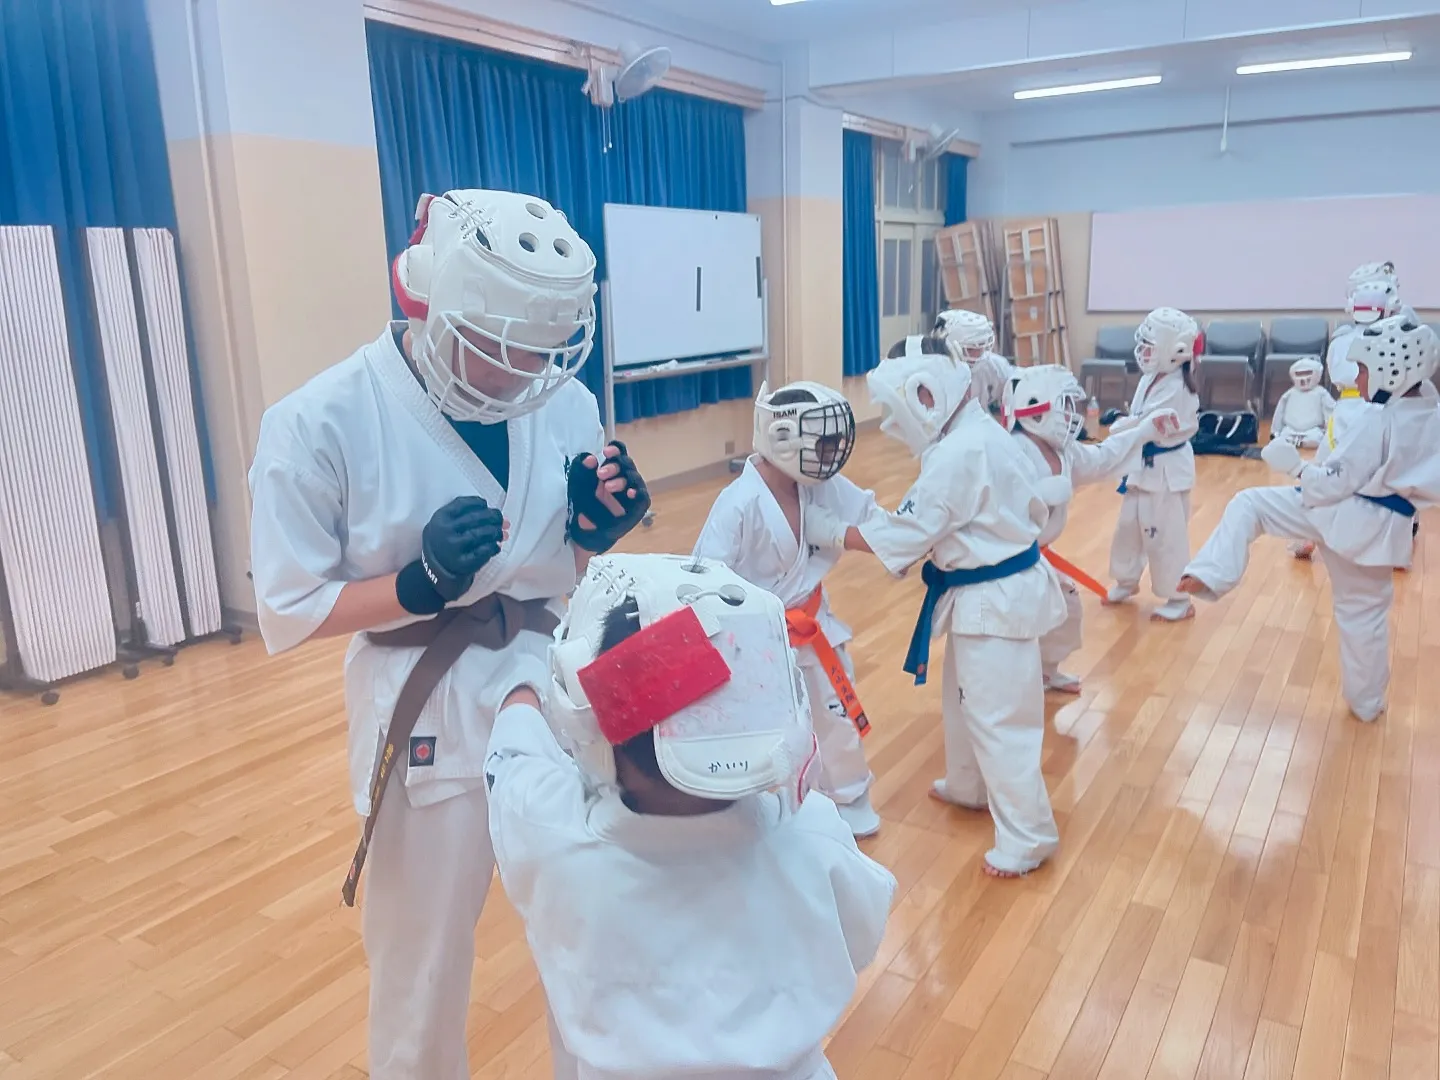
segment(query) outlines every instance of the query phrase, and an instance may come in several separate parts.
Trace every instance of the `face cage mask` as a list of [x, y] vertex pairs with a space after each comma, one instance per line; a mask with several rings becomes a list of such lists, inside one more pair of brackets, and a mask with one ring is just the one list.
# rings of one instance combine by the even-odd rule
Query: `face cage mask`
[[1321, 370], [1314, 368], [1303, 368], [1297, 371], [1293, 369], [1290, 373], [1294, 387], [1299, 390], [1306, 391], [1314, 388], [1319, 384], [1321, 377]]
[[[461, 422], [499, 423], [537, 410], [582, 368], [593, 348], [595, 314], [593, 303], [580, 313], [571, 341], [557, 348], [535, 348], [515, 342], [511, 328], [527, 325], [524, 319], [504, 318], [497, 334], [455, 312], [448, 311], [429, 318], [413, 345], [414, 362], [432, 400], [449, 418]], [[495, 392], [490, 394], [469, 382], [468, 368], [480, 364], [480, 371], [496, 380]], [[466, 338], [461, 330], [493, 344], [499, 356], [491, 356]], [[513, 353], [528, 354], [523, 359]]]
[[1062, 451], [1078, 437], [1084, 426], [1083, 395], [1078, 389], [1063, 390], [1053, 401], [1015, 408], [1014, 416], [1024, 429], [1039, 437], [1057, 451]]
[[853, 411], [846, 402], [834, 402], [821, 405], [803, 407], [797, 418], [801, 443], [799, 459], [799, 471], [805, 479], [821, 482], [839, 474], [849, 459], [854, 447], [856, 431]]

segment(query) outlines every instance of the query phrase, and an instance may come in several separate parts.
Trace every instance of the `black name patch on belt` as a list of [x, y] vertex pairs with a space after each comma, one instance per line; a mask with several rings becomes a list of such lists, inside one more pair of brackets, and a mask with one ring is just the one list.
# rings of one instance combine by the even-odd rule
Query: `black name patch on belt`
[[412, 736], [409, 741], [409, 767], [423, 767], [432, 766], [434, 762], [436, 741], [436, 737], [426, 737]]

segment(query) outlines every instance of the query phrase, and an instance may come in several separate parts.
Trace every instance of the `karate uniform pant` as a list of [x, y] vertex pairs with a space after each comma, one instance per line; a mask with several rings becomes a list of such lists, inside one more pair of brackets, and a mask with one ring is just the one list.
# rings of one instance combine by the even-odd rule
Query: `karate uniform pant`
[[949, 634], [943, 678], [943, 717], [946, 766], [945, 791], [954, 801], [978, 807], [988, 804], [996, 832], [995, 847], [985, 855], [991, 866], [1003, 871], [1022, 873], [1035, 869], [1058, 848], [1058, 831], [1040, 767], [1045, 719], [1039, 641]]
[[[366, 865], [362, 915], [363, 942], [370, 966], [369, 1056], [371, 1080], [470, 1080], [466, 1046], [466, 1026], [475, 949], [474, 934], [492, 880], [494, 864], [484, 787], [425, 807], [411, 807], [399, 772], [393, 775], [374, 831]], [[551, 1048], [557, 1080], [575, 1077], [577, 1067], [561, 1045], [551, 1023]]]
[[1190, 492], [1141, 491], [1133, 487], [1124, 495], [1111, 550], [1110, 572], [1117, 584], [1131, 590], [1137, 589], [1142, 574], [1148, 562], [1153, 593], [1163, 601], [1182, 598], [1176, 587], [1189, 559], [1188, 523], [1190, 516]]
[[[819, 790], [840, 805], [847, 805], [864, 797], [874, 781], [858, 731], [841, 704], [828, 676], [812, 648], [805, 647], [797, 650], [798, 661], [805, 678], [811, 706], [812, 721], [819, 746], [821, 763]], [[849, 678], [854, 682], [854, 668], [845, 645], [840, 645], [835, 650]]]
[[1218, 526], [1185, 571], [1218, 596], [1235, 587], [1246, 572], [1250, 544], [1262, 534], [1314, 542], [1330, 577], [1335, 621], [1339, 639], [1343, 695], [1351, 708], [1360, 718], [1372, 719], [1384, 709], [1389, 677], [1388, 638], [1390, 608], [1393, 600], [1392, 569], [1357, 565], [1326, 547], [1302, 502], [1301, 493], [1292, 487], [1261, 487], [1239, 491], [1229, 503]]
[[1065, 596], [1067, 612], [1065, 622], [1043, 636], [1040, 640], [1042, 671], [1045, 676], [1053, 676], [1058, 670], [1060, 665], [1083, 643], [1083, 609], [1078, 588], [1073, 580], [1062, 574], [1057, 573]]

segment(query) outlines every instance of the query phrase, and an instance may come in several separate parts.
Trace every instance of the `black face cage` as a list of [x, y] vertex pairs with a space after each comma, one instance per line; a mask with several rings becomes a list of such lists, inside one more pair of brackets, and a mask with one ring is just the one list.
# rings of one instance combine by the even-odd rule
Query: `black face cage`
[[853, 411], [847, 402], [835, 402], [806, 408], [797, 417], [802, 446], [799, 463], [800, 475], [819, 481], [828, 479], [839, 473], [848, 460], [854, 448], [856, 429]]

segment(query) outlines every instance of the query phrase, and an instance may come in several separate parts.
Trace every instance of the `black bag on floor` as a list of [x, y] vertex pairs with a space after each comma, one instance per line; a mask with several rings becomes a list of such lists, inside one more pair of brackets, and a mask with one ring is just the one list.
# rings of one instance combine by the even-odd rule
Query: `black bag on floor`
[[1259, 424], [1257, 415], [1251, 411], [1222, 412], [1206, 409], [1198, 415], [1199, 429], [1191, 441], [1194, 453], [1240, 457], [1249, 456], [1246, 452], [1257, 444], [1259, 436]]

